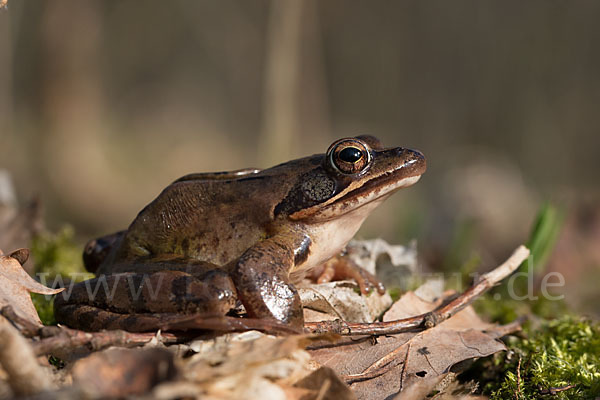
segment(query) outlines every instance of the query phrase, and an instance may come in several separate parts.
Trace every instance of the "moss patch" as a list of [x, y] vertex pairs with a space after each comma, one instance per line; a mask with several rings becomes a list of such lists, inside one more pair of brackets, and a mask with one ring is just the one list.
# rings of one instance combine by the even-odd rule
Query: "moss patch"
[[[495, 387], [490, 384], [487, 388], [491, 395], [491, 399], [536, 399], [554, 390], [553, 399], [590, 399], [600, 395], [600, 324], [587, 320], [578, 320], [571, 317], [566, 317], [558, 320], [548, 322], [531, 334], [529, 338], [516, 340], [510, 345], [515, 354], [504, 364], [505, 379]], [[560, 391], [572, 384], [572, 388]]]

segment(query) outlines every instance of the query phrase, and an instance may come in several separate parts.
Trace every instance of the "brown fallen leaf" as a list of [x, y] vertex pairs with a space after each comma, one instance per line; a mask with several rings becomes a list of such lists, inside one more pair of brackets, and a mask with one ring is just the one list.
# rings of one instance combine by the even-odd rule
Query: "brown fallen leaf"
[[[449, 372], [452, 366], [464, 360], [486, 356], [505, 349], [505, 345], [495, 339], [506, 332], [495, 325], [486, 323], [479, 318], [471, 307], [468, 307], [434, 328], [418, 333], [408, 332], [374, 339], [370, 337], [356, 338], [345, 338], [338, 343], [309, 348], [309, 353], [318, 363], [329, 367], [352, 382], [350, 387], [359, 399], [376, 399], [394, 396], [404, 389], [420, 382]], [[384, 316], [384, 321], [393, 320], [428, 312], [436, 308], [442, 301], [428, 302], [411, 292], [407, 292]], [[368, 379], [360, 379], [361, 375]]]
[[315, 399], [330, 400], [354, 400], [356, 397], [344, 382], [340, 380], [340, 379], [332, 369], [327, 367], [321, 367], [295, 384], [294, 387], [308, 389], [310, 392], [303, 395], [300, 399], [303, 400]]
[[132, 349], [112, 348], [104, 351], [95, 353], [77, 362], [73, 368], [73, 375], [74, 383], [79, 386], [88, 396], [105, 398], [109, 397], [114, 398], [146, 393], [159, 383], [170, 380], [176, 376], [176, 370], [173, 360], [173, 355], [169, 350], [158, 348]]
[[368, 296], [362, 295], [358, 291], [358, 285], [352, 281], [337, 281], [319, 284], [312, 284], [307, 287], [300, 287], [299, 291], [304, 311], [305, 321], [319, 321], [338, 318], [345, 321], [352, 322], [372, 322], [384, 312], [392, 303], [391, 296], [386, 292], [383, 296], [376, 293], [372, 293]]
[[[224, 335], [208, 340], [199, 340], [183, 346], [180, 351], [192, 351], [198, 353], [190, 357], [183, 359], [180, 367], [183, 379], [196, 385], [195, 387], [186, 386], [183, 390], [187, 393], [195, 391], [195, 395], [218, 399], [241, 398], [255, 398], [286, 399], [291, 392], [292, 385], [312, 372], [314, 368], [310, 362], [310, 357], [304, 348], [312, 339], [307, 335], [300, 335], [280, 337], [268, 336], [255, 331], [243, 332], [245, 333]], [[172, 385], [165, 384], [155, 390], [162, 398], [185, 394]], [[304, 391], [295, 391], [296, 398], [299, 392], [304, 393]]]
[[[256, 331], [243, 332], [245, 333], [223, 335], [210, 340], [203, 340], [190, 343], [189, 348], [197, 353], [187, 360], [184, 374], [188, 379], [196, 381], [203, 381], [242, 372], [246, 373], [251, 369], [261, 365], [265, 365], [280, 360], [292, 360], [296, 358], [309, 358], [303, 349], [312, 339], [307, 335], [293, 335], [282, 337], [269, 336]], [[303, 366], [300, 362], [298, 372], [302, 375], [307, 374], [302, 370]]]
[[64, 288], [52, 289], [47, 287], [32, 279], [22, 267], [29, 255], [29, 250], [25, 249], [18, 249], [7, 255], [3, 255], [0, 249], [0, 308], [10, 305], [18, 315], [32, 323], [42, 326], [40, 319], [30, 297], [30, 292], [48, 295], [55, 294], [61, 292]]

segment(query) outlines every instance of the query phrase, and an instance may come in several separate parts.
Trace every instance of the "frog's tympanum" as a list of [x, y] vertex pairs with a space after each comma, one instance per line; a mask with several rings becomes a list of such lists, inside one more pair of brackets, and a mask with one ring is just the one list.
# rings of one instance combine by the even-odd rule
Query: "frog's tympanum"
[[319, 282], [335, 279], [351, 278], [357, 281], [363, 294], [375, 289], [382, 293], [385, 289], [376, 279], [340, 255], [370, 212], [397, 190], [415, 184], [426, 169], [425, 158], [420, 152], [400, 147], [385, 149], [375, 137], [361, 136], [334, 141], [326, 153], [293, 160], [264, 170], [249, 169], [230, 172], [191, 174], [176, 180], [138, 214], [127, 230], [91, 241], [86, 247], [84, 257], [86, 268], [97, 275], [95, 279], [75, 285], [69, 296], [57, 296], [55, 303], [56, 321], [84, 330], [119, 329], [142, 331], [158, 329], [169, 316], [184, 314], [223, 316], [242, 305], [249, 317], [275, 320], [294, 328], [303, 326], [302, 306], [295, 284], [307, 276], [317, 277]]

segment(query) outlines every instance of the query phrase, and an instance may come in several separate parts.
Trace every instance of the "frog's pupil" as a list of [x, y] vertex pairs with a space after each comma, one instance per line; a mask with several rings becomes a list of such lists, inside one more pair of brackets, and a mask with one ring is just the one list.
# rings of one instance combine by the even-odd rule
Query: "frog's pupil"
[[362, 153], [358, 148], [354, 147], [347, 147], [339, 152], [339, 159], [345, 162], [354, 163], [361, 159], [362, 157]]

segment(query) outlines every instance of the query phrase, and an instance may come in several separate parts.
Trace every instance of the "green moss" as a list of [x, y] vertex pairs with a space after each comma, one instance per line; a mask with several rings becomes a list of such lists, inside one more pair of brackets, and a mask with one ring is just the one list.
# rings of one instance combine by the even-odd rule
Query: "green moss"
[[[569, 310], [564, 301], [541, 295], [533, 286], [536, 279], [544, 273], [545, 262], [552, 251], [563, 220], [563, 213], [558, 209], [546, 204], [540, 208], [527, 245], [533, 254], [518, 270], [523, 275], [513, 275], [473, 304], [477, 311], [495, 322], [505, 324], [521, 316], [530, 316], [531, 322], [524, 325], [524, 338], [511, 337], [507, 339], [508, 352], [479, 360], [461, 379], [478, 381], [485, 394], [491, 395], [491, 399], [538, 399], [555, 392], [547, 398], [560, 399], [593, 399], [600, 394], [600, 327], [598, 323], [578, 318]], [[570, 385], [574, 386], [561, 392]]]
[[398, 287], [388, 288], [388, 292], [391, 298], [393, 303], [395, 303], [400, 297], [402, 293], [402, 292], [401, 288]]
[[[66, 285], [71, 281], [80, 281], [92, 277], [93, 275], [85, 272], [83, 266], [81, 254], [81, 247], [74, 242], [74, 232], [73, 228], [69, 226], [65, 226], [56, 233], [45, 232], [33, 238], [31, 245], [31, 252], [34, 262], [34, 271], [43, 284], [53, 287], [56, 281], [60, 285]], [[32, 293], [31, 295], [33, 303], [43, 323], [47, 325], [55, 324], [53, 309], [53, 297]]]
[[44, 325], [52, 325], [56, 324], [55, 317], [54, 319], [53, 302], [54, 298], [51, 296], [47, 296], [40, 294], [35, 293], [31, 293], [32, 301], [41, 320]]
[[[488, 384], [487, 389], [493, 399], [536, 399], [552, 388], [563, 388], [571, 384], [575, 387], [562, 391], [557, 391], [552, 399], [590, 399], [600, 395], [600, 324], [587, 320], [567, 317], [545, 323], [542, 327], [531, 333], [528, 338], [515, 340], [510, 346], [516, 355], [504, 361], [504, 379], [498, 384]], [[517, 379], [517, 369], [519, 356], [521, 360], [519, 371], [520, 379]], [[517, 390], [517, 380], [519, 380], [519, 390]]]
[[34, 259], [36, 273], [45, 273], [51, 276], [62, 275], [70, 275], [74, 273], [80, 273], [84, 271], [81, 253], [81, 247], [76, 244], [74, 240], [74, 229], [70, 226], [65, 226], [55, 234], [47, 232], [38, 235], [32, 240], [31, 247], [31, 252]]

